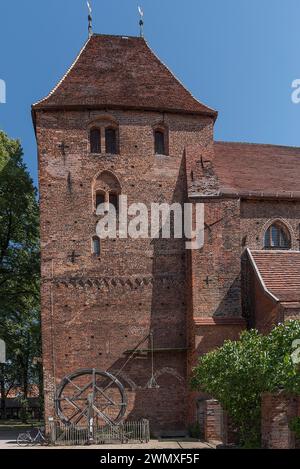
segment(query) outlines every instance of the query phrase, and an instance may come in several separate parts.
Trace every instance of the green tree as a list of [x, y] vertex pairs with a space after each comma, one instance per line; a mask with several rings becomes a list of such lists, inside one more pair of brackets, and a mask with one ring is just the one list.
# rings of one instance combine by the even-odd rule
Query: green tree
[[36, 381], [38, 372], [37, 366], [33, 364], [33, 357], [40, 356], [39, 286], [39, 226], [37, 194], [23, 160], [23, 152], [19, 141], [9, 139], [5, 133], [0, 131], [0, 336], [6, 341], [8, 363], [3, 365], [0, 380], [2, 409], [9, 389], [16, 384], [21, 387], [23, 398], [27, 399], [29, 388]]
[[0, 131], [0, 308], [7, 312], [11, 310], [15, 311], [17, 306], [22, 307], [34, 296], [38, 299], [39, 259], [39, 237], [38, 206], [36, 198], [36, 190], [23, 162], [23, 155], [22, 148], [19, 142], [8, 138], [4, 133]]
[[276, 392], [281, 389], [292, 394], [300, 395], [300, 374], [299, 366], [293, 362], [293, 355], [294, 349], [293, 342], [300, 339], [300, 320], [291, 320], [277, 326], [268, 335], [264, 336], [264, 345], [267, 352], [267, 361], [266, 388], [267, 392]]
[[293, 341], [300, 338], [300, 321], [290, 321], [276, 327], [266, 336], [260, 335], [256, 330], [246, 331], [241, 334], [239, 341], [225, 341], [222, 347], [201, 357], [193, 372], [192, 385], [194, 389], [206, 392], [218, 400], [227, 412], [238, 429], [241, 445], [248, 447], [260, 447], [261, 395], [265, 392], [275, 392], [282, 390], [292, 393], [300, 394], [300, 374], [292, 359]]

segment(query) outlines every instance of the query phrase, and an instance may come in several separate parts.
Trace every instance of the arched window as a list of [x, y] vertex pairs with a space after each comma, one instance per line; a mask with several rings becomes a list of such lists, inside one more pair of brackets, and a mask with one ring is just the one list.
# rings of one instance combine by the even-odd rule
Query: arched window
[[90, 149], [91, 153], [101, 153], [101, 132], [100, 128], [92, 128], [90, 131]]
[[100, 238], [98, 236], [94, 236], [92, 239], [92, 251], [95, 256], [99, 256], [100, 254], [101, 249], [100, 246]]
[[168, 143], [168, 130], [165, 128], [160, 126], [159, 128], [154, 129], [154, 150], [156, 155], [167, 155], [169, 154]]
[[93, 207], [97, 212], [97, 207], [101, 204], [105, 203], [105, 211], [109, 211], [109, 204], [111, 204], [115, 207], [117, 214], [119, 209], [119, 197], [121, 194], [121, 186], [119, 181], [117, 177], [110, 171], [105, 170], [100, 173], [96, 177], [93, 181], [92, 189], [93, 193]]
[[267, 230], [265, 234], [264, 241], [264, 249], [291, 249], [291, 239], [290, 234], [288, 230], [284, 224], [279, 222], [274, 222]]
[[106, 153], [112, 154], [116, 154], [118, 153], [117, 148], [117, 130], [114, 128], [109, 127], [105, 129], [105, 139]]
[[89, 124], [90, 153], [99, 154], [119, 154], [119, 124], [113, 116], [109, 115], [99, 115], [94, 121]]

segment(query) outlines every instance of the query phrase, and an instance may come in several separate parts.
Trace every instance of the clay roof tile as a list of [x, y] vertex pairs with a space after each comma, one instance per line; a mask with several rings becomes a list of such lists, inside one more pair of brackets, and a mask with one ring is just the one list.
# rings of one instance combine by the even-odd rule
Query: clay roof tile
[[242, 196], [256, 196], [264, 198], [273, 197], [292, 198], [300, 198], [300, 148], [271, 145], [228, 142], [215, 142], [214, 147], [214, 169], [219, 180], [221, 187], [228, 188]]
[[143, 38], [94, 34], [87, 42], [63, 78], [47, 97], [33, 105], [33, 110], [62, 107], [66, 108], [76, 106], [92, 108], [115, 108], [138, 109], [203, 114], [216, 118], [218, 113], [196, 100], [192, 95], [157, 57], [149, 47]]
[[259, 251], [251, 250], [251, 254], [254, 261], [267, 290], [281, 302], [300, 302], [300, 252], [296, 251]]

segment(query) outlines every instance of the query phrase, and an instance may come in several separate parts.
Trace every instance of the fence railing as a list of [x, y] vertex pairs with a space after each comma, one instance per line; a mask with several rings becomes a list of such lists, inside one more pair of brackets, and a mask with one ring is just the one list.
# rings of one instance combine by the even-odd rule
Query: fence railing
[[120, 443], [124, 444], [129, 443], [148, 443], [150, 440], [150, 432], [149, 421], [145, 419], [138, 421], [130, 421], [112, 426], [93, 426], [91, 429], [87, 426], [80, 426], [66, 425], [61, 422], [50, 422], [50, 430], [49, 434], [51, 443], [55, 445], [70, 446], [82, 446], [88, 444], [109, 444]]

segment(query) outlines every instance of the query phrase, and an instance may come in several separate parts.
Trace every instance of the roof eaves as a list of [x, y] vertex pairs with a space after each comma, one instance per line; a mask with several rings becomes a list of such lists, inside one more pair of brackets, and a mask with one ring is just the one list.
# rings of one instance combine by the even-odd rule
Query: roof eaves
[[99, 109], [117, 109], [136, 110], [140, 110], [152, 112], [155, 111], [164, 113], [177, 114], [200, 115], [205, 115], [209, 117], [215, 117], [215, 114], [209, 110], [204, 109], [202, 110], [186, 110], [174, 108], [170, 108], [154, 106], [139, 106], [104, 104], [48, 104], [44, 101], [48, 98], [44, 98], [43, 100], [38, 102], [32, 106], [33, 110], [47, 110], [52, 111], [64, 109], [66, 110]]
[[235, 191], [223, 189], [214, 194], [191, 193], [190, 197], [202, 199], [213, 198], [239, 198], [245, 200], [262, 200], [260, 199], [267, 200], [300, 200], [300, 191], [294, 192], [272, 192], [274, 193], [268, 192], [268, 193], [261, 191]]
[[36, 110], [41, 109], [42, 111], [45, 107], [41, 104], [44, 103], [49, 98], [53, 95], [58, 88], [63, 82], [74, 67], [78, 61], [90, 40], [92, 38], [90, 37], [85, 43], [76, 57], [72, 64], [66, 72], [61, 79], [56, 85], [50, 92], [49, 94], [40, 100], [35, 103], [31, 105], [31, 111], [32, 119], [35, 133], [36, 135]]
[[67, 77], [68, 75], [75, 66], [78, 61], [79, 60], [87, 45], [91, 39], [91, 36], [85, 43], [78, 54], [73, 62], [61, 79], [56, 85], [50, 92], [48, 95], [43, 98], [32, 105], [33, 110], [34, 109], [38, 106], [44, 102], [54, 94], [55, 92]]

